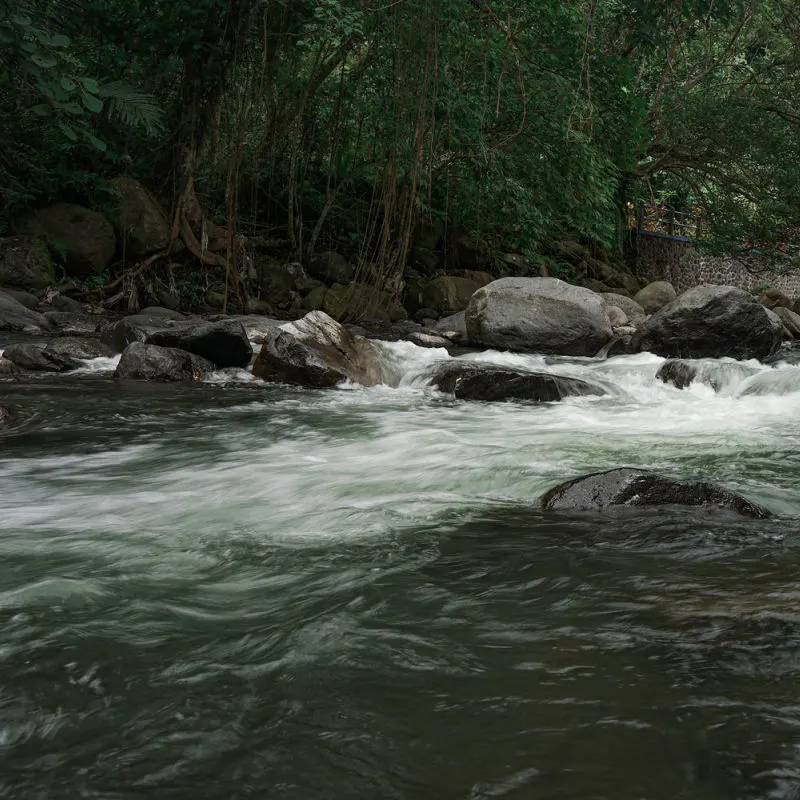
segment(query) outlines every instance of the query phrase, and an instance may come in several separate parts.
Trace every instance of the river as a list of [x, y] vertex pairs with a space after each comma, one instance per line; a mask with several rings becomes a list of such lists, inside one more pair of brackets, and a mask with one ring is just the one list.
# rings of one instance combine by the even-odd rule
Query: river
[[[265, 386], [239, 370], [217, 374], [205, 385], [115, 384], [112, 358], [89, 363], [77, 374], [0, 385], [0, 403], [18, 414], [19, 424], [0, 438], [0, 798], [237, 798], [457, 800], [543, 798], [550, 800], [656, 800], [800, 797], [800, 367], [766, 368], [754, 362], [706, 362], [699, 382], [683, 392], [654, 379], [662, 360], [646, 353], [596, 362], [489, 353], [464, 357], [588, 378], [609, 392], [541, 406], [458, 402], [425, 387], [429, 366], [448, 355], [402, 342], [382, 345], [386, 386], [317, 391]], [[542, 514], [534, 503], [545, 490], [575, 475], [625, 465], [719, 482], [776, 512], [773, 520], [757, 521], [675, 510], [585, 516]]]

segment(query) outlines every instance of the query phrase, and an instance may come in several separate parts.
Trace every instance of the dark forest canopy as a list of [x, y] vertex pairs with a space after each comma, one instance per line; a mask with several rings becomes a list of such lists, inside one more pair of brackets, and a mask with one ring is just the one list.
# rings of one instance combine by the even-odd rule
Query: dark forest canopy
[[419, 219], [437, 220], [531, 256], [555, 238], [575, 234], [615, 247], [630, 203], [654, 199], [678, 209], [700, 209], [710, 232], [729, 241], [767, 244], [800, 221], [800, 13], [792, 0], [293, 0], [0, 0], [0, 189], [4, 197], [0, 233], [19, 211], [54, 199], [95, 200], [108, 176], [136, 175], [173, 206], [175, 226], [198, 259], [225, 259], [202, 248], [199, 226], [205, 214], [230, 236], [283, 236], [298, 259], [333, 241], [347, 241], [385, 286], [396, 287]]

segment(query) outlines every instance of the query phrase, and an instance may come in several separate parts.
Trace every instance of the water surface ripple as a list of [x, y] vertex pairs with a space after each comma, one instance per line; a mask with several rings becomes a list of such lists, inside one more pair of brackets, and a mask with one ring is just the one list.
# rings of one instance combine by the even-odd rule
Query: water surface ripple
[[[800, 495], [800, 369], [714, 361], [704, 365], [706, 380], [682, 392], [654, 380], [661, 359], [646, 355], [595, 362], [490, 354], [469, 357], [600, 380], [610, 393], [546, 406], [455, 402], [426, 388], [431, 364], [447, 355], [401, 343], [385, 346], [386, 386], [317, 392], [247, 383], [177, 387], [115, 384], [100, 365], [87, 374], [0, 385], [0, 401], [18, 415], [20, 425], [0, 439], [0, 798], [329, 798], [621, 800], [792, 798], [800, 797]], [[622, 465], [654, 468], [672, 475], [717, 480], [777, 512], [774, 520], [753, 521], [674, 510], [586, 516], [541, 514], [533, 503], [543, 491], [575, 474]]]

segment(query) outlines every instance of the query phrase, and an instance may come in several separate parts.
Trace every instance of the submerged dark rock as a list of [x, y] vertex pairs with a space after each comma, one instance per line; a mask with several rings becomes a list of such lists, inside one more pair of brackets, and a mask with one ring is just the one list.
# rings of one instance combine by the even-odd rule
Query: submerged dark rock
[[650, 471], [628, 468], [619, 468], [577, 478], [555, 487], [543, 495], [540, 502], [544, 511], [597, 511], [610, 507], [653, 507], [673, 505], [703, 507], [709, 509], [725, 509], [747, 517], [762, 519], [772, 516], [768, 510], [723, 487], [705, 482], [675, 480]]
[[241, 323], [234, 320], [224, 320], [219, 322], [185, 323], [176, 323], [171, 327], [146, 334], [145, 343], [164, 347], [175, 348], [189, 352], [213, 362], [218, 367], [244, 367], [248, 365], [252, 356], [252, 348], [245, 329]]
[[169, 348], [137, 342], [133, 342], [125, 348], [115, 373], [115, 378], [163, 381], [188, 381], [199, 380], [215, 370], [213, 363], [194, 354], [174, 348]]
[[56, 372], [64, 372], [76, 368], [82, 364], [79, 360], [65, 353], [55, 352], [42, 345], [23, 343], [21, 344], [13, 344], [6, 347], [3, 353], [3, 358], [24, 369], [33, 371]]
[[432, 378], [432, 384], [441, 391], [453, 394], [457, 399], [491, 401], [524, 400], [538, 402], [554, 402], [570, 396], [599, 395], [604, 393], [603, 389], [579, 379], [545, 373], [529, 372], [482, 364], [449, 362], [442, 365]]
[[266, 380], [319, 388], [329, 388], [347, 380], [367, 386], [373, 386], [380, 382], [381, 373], [375, 348], [368, 340], [355, 336], [343, 326], [322, 311], [312, 311], [301, 319], [267, 331], [261, 350], [253, 366], [253, 374]]
[[697, 377], [697, 367], [685, 361], [679, 360], [669, 360], [662, 364], [655, 377], [665, 383], [670, 383], [679, 389], [683, 389], [689, 386]]

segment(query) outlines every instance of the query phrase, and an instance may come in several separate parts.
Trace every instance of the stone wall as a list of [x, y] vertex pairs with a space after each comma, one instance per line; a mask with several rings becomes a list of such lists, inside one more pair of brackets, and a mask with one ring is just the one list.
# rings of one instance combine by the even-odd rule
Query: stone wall
[[769, 286], [778, 289], [793, 299], [800, 297], [800, 269], [783, 268], [773, 260], [757, 254], [725, 255], [715, 255], [699, 250], [692, 242], [658, 235], [640, 235], [636, 239], [632, 254], [637, 276], [652, 280], [666, 280], [671, 282], [678, 293], [702, 283], [736, 286], [750, 292]]

